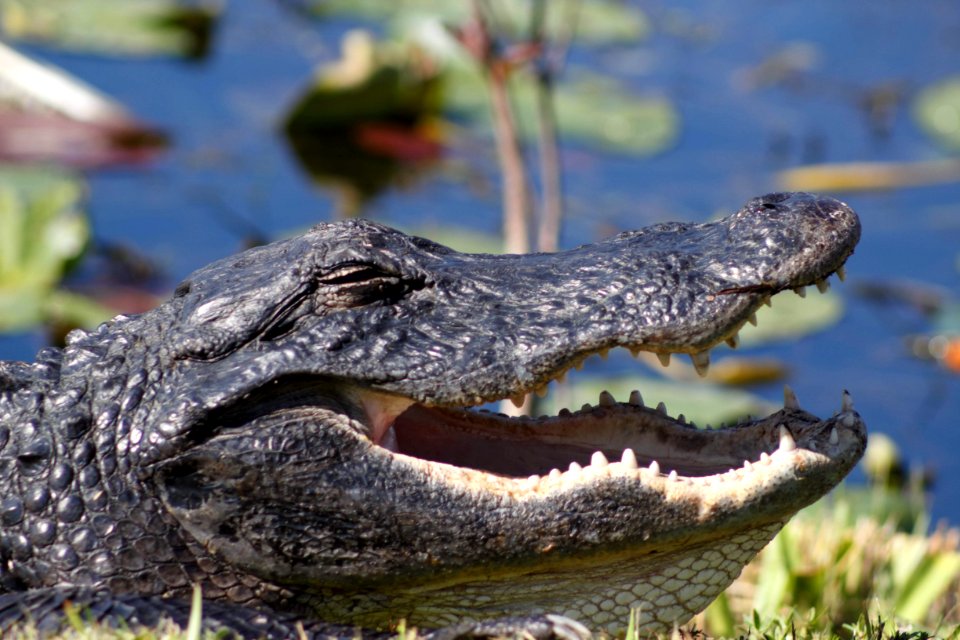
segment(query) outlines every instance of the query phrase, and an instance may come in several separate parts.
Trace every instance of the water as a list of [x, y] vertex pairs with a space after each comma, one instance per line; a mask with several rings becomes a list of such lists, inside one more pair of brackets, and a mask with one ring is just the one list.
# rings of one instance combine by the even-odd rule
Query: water
[[[801, 1], [716, 3], [701, 1], [644, 3], [657, 31], [639, 47], [572, 50], [572, 63], [597, 66], [625, 77], [637, 91], [668, 96], [683, 114], [682, 134], [674, 148], [653, 158], [639, 159], [569, 145], [564, 149], [570, 211], [561, 242], [567, 246], [620, 230], [667, 219], [699, 220], [736, 208], [751, 196], [776, 189], [775, 171], [804, 162], [872, 160], [913, 161], [941, 157], [944, 151], [922, 133], [910, 116], [910, 100], [920, 88], [960, 70], [960, 5], [951, 0], [921, 3]], [[312, 183], [278, 132], [277, 122], [317, 63], [338, 56], [340, 36], [355, 22], [309, 23], [271, 2], [230, 3], [209, 58], [196, 64], [172, 60], [121, 60], [65, 54], [33, 46], [27, 51], [62, 67], [119, 99], [140, 117], [170, 132], [175, 145], [153, 166], [91, 173], [89, 210], [98, 240], [129, 246], [161, 266], [165, 289], [199, 266], [240, 249], [251, 239], [277, 237], [331, 217], [337, 194]], [[928, 464], [938, 472], [933, 514], [960, 525], [960, 484], [954, 451], [960, 446], [958, 377], [908, 355], [903, 336], [928, 329], [921, 317], [875, 305], [853, 295], [854, 283], [904, 279], [936, 284], [960, 296], [957, 267], [960, 232], [960, 184], [845, 196], [863, 218], [864, 237], [848, 268], [851, 285], [839, 287], [849, 305], [845, 318], [829, 331], [763, 350], [791, 364], [790, 382], [806, 408], [821, 414], [837, 410], [841, 389], [850, 389], [871, 430], [891, 434], [911, 462]], [[492, 146], [484, 144], [474, 167], [481, 189], [452, 167], [472, 154], [454, 151], [451, 161], [417, 180], [411, 188], [387, 192], [369, 204], [364, 215], [395, 225], [453, 222], [487, 232], [499, 229], [499, 200], [494, 185]], [[905, 97], [893, 115], [886, 135], [878, 135], [859, 105], [869, 90], [886, 85], [898, 87]], [[758, 64], [785, 50], [807, 68], [769, 86], [759, 86]], [[45, 340], [41, 335], [0, 336], [0, 358], [28, 358]], [[779, 384], [756, 390], [773, 401], [781, 397]]]

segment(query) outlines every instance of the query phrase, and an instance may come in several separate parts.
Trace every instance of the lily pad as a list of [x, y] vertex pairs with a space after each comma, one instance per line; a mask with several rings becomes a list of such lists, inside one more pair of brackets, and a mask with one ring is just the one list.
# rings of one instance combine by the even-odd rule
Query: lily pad
[[[575, 33], [579, 42], [591, 44], [610, 44], [635, 42], [647, 36], [650, 30], [649, 21], [644, 13], [635, 6], [610, 0], [592, 0], [588, 3], [577, 0], [552, 0], [547, 3], [545, 33], [548, 39], [569, 31], [571, 20], [575, 21]], [[471, 18], [471, 7], [469, 2], [442, 0], [405, 0], [401, 2], [383, 2], [379, 0], [313, 0], [305, 3], [317, 14], [327, 16], [339, 14], [386, 22], [394, 33], [418, 28], [417, 23], [423, 20], [441, 21], [446, 24], [461, 25]], [[529, 22], [531, 14], [531, 0], [495, 3], [496, 27], [506, 35], [515, 38], [525, 37], [529, 32]]]
[[70, 50], [129, 55], [171, 55], [195, 58], [203, 57], [207, 53], [215, 22], [224, 3], [212, 0], [205, 2], [184, 2], [180, 0], [138, 0], [134, 2], [107, 0], [0, 0], [0, 27], [8, 38], [45, 42]]
[[918, 97], [915, 106], [915, 116], [923, 129], [939, 142], [953, 149], [960, 149], [960, 77], [953, 77], [925, 89]]
[[663, 401], [672, 417], [682, 413], [686, 418], [701, 427], [733, 422], [742, 416], [768, 414], [779, 408], [745, 391], [707, 384], [681, 383], [640, 376], [605, 377], [596, 376], [584, 376], [551, 390], [551, 394], [543, 400], [542, 412], [553, 415], [563, 408], [577, 409], [584, 404], [597, 404], [600, 392], [607, 390], [619, 401], [626, 401], [633, 389], [639, 390], [649, 407]]
[[70, 265], [82, 255], [88, 243], [90, 233], [87, 219], [80, 209], [84, 186], [79, 180], [62, 171], [3, 168], [0, 172], [0, 331], [22, 330], [47, 322], [89, 326], [109, 317], [110, 313], [89, 299], [58, 290], [58, 284]]

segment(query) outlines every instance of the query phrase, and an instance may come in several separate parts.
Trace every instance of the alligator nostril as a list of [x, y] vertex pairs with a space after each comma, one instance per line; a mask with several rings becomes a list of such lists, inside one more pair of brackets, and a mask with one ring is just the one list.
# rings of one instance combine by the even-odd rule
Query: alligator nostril
[[777, 209], [777, 207], [774, 203], [764, 202], [762, 205], [763, 208], [769, 210], [773, 210]]

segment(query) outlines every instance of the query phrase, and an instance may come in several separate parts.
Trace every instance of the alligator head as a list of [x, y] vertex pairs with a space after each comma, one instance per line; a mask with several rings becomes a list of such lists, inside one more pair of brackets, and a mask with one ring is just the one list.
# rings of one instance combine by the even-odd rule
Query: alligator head
[[703, 369], [709, 348], [730, 340], [773, 293], [818, 284], [841, 268], [859, 238], [859, 220], [837, 200], [801, 194], [774, 194], [752, 200], [730, 218], [704, 224], [662, 224], [556, 254], [473, 256], [363, 220], [319, 225], [304, 235], [228, 258], [192, 274], [166, 305], [137, 318], [120, 318], [92, 334], [71, 336], [74, 351], [109, 334], [143, 357], [141, 373], [110, 385], [107, 365], [94, 409], [98, 431], [113, 430], [116, 455], [144, 495], [159, 495], [163, 517], [175, 519], [213, 566], [244, 576], [241, 596], [221, 590], [221, 597], [308, 610], [329, 621], [380, 626], [403, 617], [417, 626], [540, 612], [564, 613], [598, 627], [616, 630], [638, 608], [642, 629], [667, 630], [705, 607], [797, 510], [823, 495], [849, 472], [865, 448], [865, 427], [846, 399], [837, 414], [822, 420], [800, 409], [790, 395], [781, 412], [732, 427], [698, 430], [645, 405], [637, 393], [623, 404], [604, 394], [598, 405], [541, 419], [513, 418], [470, 408], [539, 390], [590, 355], [618, 347], [659, 354], [686, 353]]

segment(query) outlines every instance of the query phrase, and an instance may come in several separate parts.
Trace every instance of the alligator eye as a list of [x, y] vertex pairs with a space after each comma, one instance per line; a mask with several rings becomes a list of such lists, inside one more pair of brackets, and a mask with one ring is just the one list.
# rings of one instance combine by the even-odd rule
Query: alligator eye
[[317, 303], [323, 306], [345, 308], [361, 306], [377, 302], [394, 303], [411, 290], [422, 288], [423, 284], [422, 280], [409, 280], [374, 265], [359, 263], [350, 263], [340, 266], [318, 278], [318, 287], [316, 293]]

